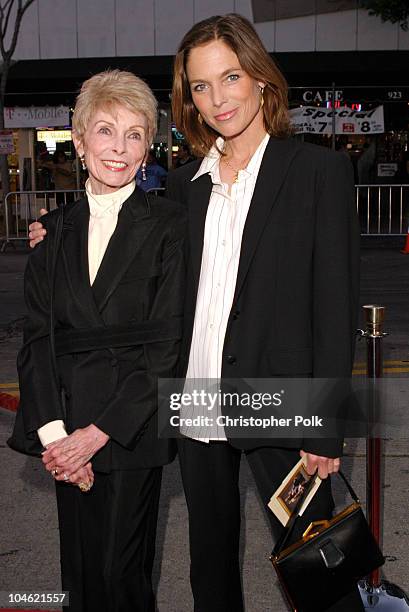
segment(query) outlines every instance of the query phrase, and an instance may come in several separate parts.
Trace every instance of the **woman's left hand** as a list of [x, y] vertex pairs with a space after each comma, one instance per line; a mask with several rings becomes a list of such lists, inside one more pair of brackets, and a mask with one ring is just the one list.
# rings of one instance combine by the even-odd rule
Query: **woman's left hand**
[[47, 449], [43, 454], [42, 459], [46, 469], [51, 472], [57, 468], [58, 474], [54, 476], [56, 480], [65, 480], [88, 463], [95, 453], [103, 447], [109, 441], [109, 436], [94, 425], [92, 424], [84, 428], [75, 430], [72, 434], [49, 445]]
[[313, 475], [317, 469], [318, 471], [318, 475], [321, 479], [325, 479], [329, 476], [327, 475], [338, 472], [340, 468], [340, 458], [329, 458], [324, 456], [320, 456], [300, 450], [300, 456], [305, 458], [306, 470], [308, 474]]

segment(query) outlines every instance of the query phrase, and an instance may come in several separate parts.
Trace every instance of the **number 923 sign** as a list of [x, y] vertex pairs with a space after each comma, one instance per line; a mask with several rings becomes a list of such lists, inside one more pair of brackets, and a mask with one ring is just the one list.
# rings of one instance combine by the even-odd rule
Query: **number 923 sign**
[[366, 111], [358, 111], [345, 107], [333, 109], [329, 108], [305, 106], [290, 110], [290, 115], [292, 124], [296, 133], [306, 133], [329, 134], [333, 133], [333, 122], [335, 116], [335, 134], [375, 134], [384, 132], [384, 119], [383, 106], [379, 106], [373, 109]]

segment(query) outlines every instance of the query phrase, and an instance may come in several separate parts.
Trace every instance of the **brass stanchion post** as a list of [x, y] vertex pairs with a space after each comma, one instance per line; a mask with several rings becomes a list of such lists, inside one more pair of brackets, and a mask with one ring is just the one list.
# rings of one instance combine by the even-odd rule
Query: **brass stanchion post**
[[[368, 435], [366, 443], [367, 455], [366, 459], [367, 493], [367, 512], [368, 522], [372, 533], [377, 542], [381, 544], [381, 533], [382, 517], [381, 513], [382, 491], [381, 481], [382, 439]], [[371, 573], [366, 580], [359, 582], [360, 593], [366, 610], [373, 610], [389, 612], [409, 611], [409, 599], [401, 588], [381, 578], [380, 568]], [[367, 305], [363, 307], [364, 312], [365, 330], [360, 330], [361, 336], [365, 337], [367, 344], [367, 375], [370, 380], [382, 377], [383, 373], [382, 342], [383, 337], [388, 334], [383, 332], [385, 307], [377, 305]], [[373, 415], [368, 414], [368, 420]]]

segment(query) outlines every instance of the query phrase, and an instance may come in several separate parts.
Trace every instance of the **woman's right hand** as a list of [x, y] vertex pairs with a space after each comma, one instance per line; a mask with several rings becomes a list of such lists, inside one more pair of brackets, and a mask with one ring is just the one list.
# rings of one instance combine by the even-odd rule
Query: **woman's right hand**
[[[30, 247], [33, 248], [37, 244], [42, 241], [47, 232], [43, 227], [40, 221], [35, 221], [29, 225], [29, 229]], [[47, 209], [40, 209], [40, 216], [47, 214]]]
[[48, 445], [46, 449], [42, 454], [42, 460], [46, 468], [50, 473], [54, 473], [55, 480], [64, 481], [68, 481], [72, 475], [77, 473], [81, 468], [87, 466], [90, 460], [109, 440], [109, 436], [92, 423], [86, 427], [77, 429], [69, 435], [58, 440]]

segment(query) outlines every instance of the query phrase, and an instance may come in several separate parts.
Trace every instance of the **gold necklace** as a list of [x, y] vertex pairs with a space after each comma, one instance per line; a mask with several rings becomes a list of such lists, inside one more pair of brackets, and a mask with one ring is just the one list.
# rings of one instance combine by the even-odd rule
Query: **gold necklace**
[[228, 160], [224, 156], [222, 159], [229, 168], [234, 171], [235, 175], [234, 179], [234, 183], [238, 183], [238, 177], [240, 170], [242, 170], [247, 167], [248, 164], [251, 157], [251, 153], [242, 164], [242, 167], [238, 169], [232, 166]]

